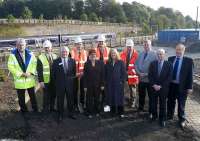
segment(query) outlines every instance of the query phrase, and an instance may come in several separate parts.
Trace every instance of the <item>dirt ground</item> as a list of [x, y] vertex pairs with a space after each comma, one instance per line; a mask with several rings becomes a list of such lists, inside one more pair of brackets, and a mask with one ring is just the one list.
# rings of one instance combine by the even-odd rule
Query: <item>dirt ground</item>
[[11, 89], [12, 85], [9, 79], [6, 83], [0, 83], [0, 140], [6, 139], [10, 139], [33, 141], [200, 141], [200, 136], [192, 127], [188, 127], [183, 130], [179, 128], [176, 121], [167, 122], [166, 128], [161, 128], [158, 124], [158, 122], [152, 122], [148, 121], [147, 117], [147, 113], [137, 113], [135, 109], [126, 108], [126, 118], [122, 120], [116, 117], [112, 117], [108, 114], [103, 114], [99, 117], [94, 117], [93, 119], [89, 119], [85, 116], [81, 114], [77, 114], [77, 120], [68, 119], [65, 115], [64, 121], [59, 124], [56, 121], [56, 113], [46, 114], [39, 113], [37, 114], [31, 112], [23, 116], [18, 112], [16, 111], [17, 107], [16, 95], [14, 89]]

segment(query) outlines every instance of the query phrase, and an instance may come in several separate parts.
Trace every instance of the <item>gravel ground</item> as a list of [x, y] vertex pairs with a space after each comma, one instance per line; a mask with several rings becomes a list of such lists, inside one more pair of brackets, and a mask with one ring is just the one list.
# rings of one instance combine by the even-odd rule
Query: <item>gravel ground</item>
[[55, 113], [48, 114], [37, 113], [39, 114], [31, 113], [31, 112], [23, 116], [18, 112], [16, 112], [17, 106], [15, 90], [11, 89], [12, 84], [9, 79], [6, 83], [0, 83], [1, 88], [0, 91], [0, 139], [14, 139], [32, 141], [51, 141], [49, 140], [58, 141], [122, 141], [185, 141], [200, 141], [200, 135], [194, 131], [191, 127], [187, 127], [186, 129], [182, 130], [177, 126], [177, 121], [168, 122], [166, 128], [162, 128], [158, 126], [158, 122], [151, 122], [147, 120], [147, 113], [137, 113], [135, 109], [131, 109], [126, 106], [126, 118], [122, 120], [116, 117], [111, 117], [107, 114], [103, 114], [99, 117], [94, 117], [93, 119], [89, 119], [85, 116], [81, 114], [77, 115], [78, 120], [74, 120], [68, 119], [66, 115], [62, 123], [58, 124], [55, 119], [56, 115]]

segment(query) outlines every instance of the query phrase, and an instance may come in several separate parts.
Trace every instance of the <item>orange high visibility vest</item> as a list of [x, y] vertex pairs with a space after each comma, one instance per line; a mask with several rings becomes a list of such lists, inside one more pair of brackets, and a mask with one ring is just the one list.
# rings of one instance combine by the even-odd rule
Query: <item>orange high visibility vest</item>
[[76, 48], [73, 48], [71, 51], [71, 58], [75, 60], [76, 64], [76, 75], [79, 76], [82, 72], [83, 74], [84, 66], [84, 65], [87, 60], [87, 52], [86, 51], [82, 49], [80, 53], [78, 51]]
[[[127, 75], [128, 73], [128, 84], [131, 85], [135, 85], [139, 83], [139, 78], [137, 74], [136, 73], [135, 68], [135, 64], [136, 60], [138, 57], [138, 53], [137, 51], [133, 49], [133, 50], [128, 66]], [[124, 50], [123, 50], [120, 56], [121, 56], [122, 62], [123, 60], [126, 65], [127, 63], [127, 49], [126, 49]]]
[[[103, 56], [104, 64], [106, 64], [109, 58], [109, 48], [108, 47], [104, 47]], [[100, 58], [100, 49], [98, 46], [96, 49], [96, 55], [98, 61]]]

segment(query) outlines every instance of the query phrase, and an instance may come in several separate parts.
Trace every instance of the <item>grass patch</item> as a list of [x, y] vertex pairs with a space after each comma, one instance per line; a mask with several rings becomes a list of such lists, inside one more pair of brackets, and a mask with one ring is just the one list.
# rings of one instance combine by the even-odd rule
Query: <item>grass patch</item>
[[0, 25], [0, 38], [5, 38], [14, 37], [21, 36], [25, 36], [25, 32], [23, 30], [20, 25], [16, 25], [10, 24], [12, 25]]

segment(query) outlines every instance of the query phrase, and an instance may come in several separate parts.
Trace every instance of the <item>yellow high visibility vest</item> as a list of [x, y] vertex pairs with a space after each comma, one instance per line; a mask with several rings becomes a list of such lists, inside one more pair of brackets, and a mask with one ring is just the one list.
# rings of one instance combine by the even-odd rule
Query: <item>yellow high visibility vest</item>
[[[50, 66], [47, 58], [45, 54], [43, 53], [39, 56], [39, 60], [42, 62], [43, 68], [43, 75], [44, 83], [49, 83], [50, 79]], [[54, 61], [57, 57], [57, 55], [56, 54], [52, 54], [52, 58]]]
[[8, 64], [8, 69], [11, 73], [13, 75], [15, 88], [18, 89], [29, 89], [27, 88], [35, 87], [36, 83], [36, 77], [35, 79], [36, 71], [37, 61], [35, 57], [32, 53], [28, 51], [28, 53], [30, 57], [29, 59], [30, 59], [29, 63], [27, 65], [26, 69], [26, 73], [30, 73], [33, 74], [28, 77], [25, 77], [27, 78], [21, 76], [23, 73], [23, 71], [20, 66], [18, 62], [14, 53], [18, 49], [14, 49], [10, 55], [9, 56], [7, 66]]

